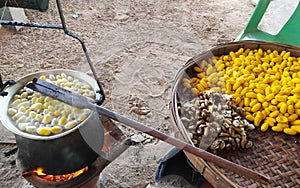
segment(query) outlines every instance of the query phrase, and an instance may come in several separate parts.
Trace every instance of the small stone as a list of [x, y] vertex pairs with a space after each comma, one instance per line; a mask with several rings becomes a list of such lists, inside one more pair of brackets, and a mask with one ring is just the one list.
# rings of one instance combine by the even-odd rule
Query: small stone
[[204, 30], [209, 31], [213, 30], [211, 29], [213, 28], [208, 27]]
[[131, 139], [133, 142], [140, 143], [146, 140], [146, 139], [143, 135], [139, 134], [133, 134], [135, 135], [131, 136]]
[[75, 12], [75, 15], [74, 13], [72, 17], [75, 19], [77, 19], [79, 17], [79, 13], [77, 12]]

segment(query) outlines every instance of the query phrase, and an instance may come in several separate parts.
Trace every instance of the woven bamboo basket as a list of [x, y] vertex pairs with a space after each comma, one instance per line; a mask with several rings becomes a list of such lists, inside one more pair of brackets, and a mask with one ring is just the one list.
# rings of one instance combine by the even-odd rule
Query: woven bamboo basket
[[[238, 175], [228, 170], [219, 167], [210, 162], [208, 162], [185, 151], [185, 153], [191, 163], [206, 179], [209, 182], [215, 187], [300, 187], [300, 135], [292, 136], [281, 133], [276, 133], [271, 130], [262, 133], [258, 128], [250, 133], [254, 144], [251, 149], [237, 150], [224, 154], [220, 154], [221, 157], [260, 173], [270, 177], [270, 180], [268, 184], [264, 185], [247, 178]], [[189, 75], [191, 78], [193, 75], [193, 66], [201, 64], [202, 60], [210, 58], [213, 56], [218, 56], [227, 54], [231, 51], [236, 51], [240, 48], [248, 49], [256, 49], [260, 48], [264, 50], [276, 50], [280, 52], [284, 50], [291, 52], [291, 56], [300, 57], [300, 48], [288, 45], [276, 43], [257, 41], [240, 41], [220, 45], [213, 48], [190, 59], [178, 72], [175, 78], [175, 82], [172, 91], [171, 111], [174, 122], [175, 137], [176, 137], [192, 144], [193, 144], [182, 122], [181, 122], [177, 108], [179, 103], [183, 100], [188, 99], [191, 95], [184, 92], [184, 87], [182, 81], [183, 76]]]

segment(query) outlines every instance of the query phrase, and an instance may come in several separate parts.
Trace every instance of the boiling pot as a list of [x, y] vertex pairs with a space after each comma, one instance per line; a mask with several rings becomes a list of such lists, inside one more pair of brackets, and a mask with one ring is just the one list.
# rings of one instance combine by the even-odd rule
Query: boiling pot
[[43, 136], [32, 134], [19, 130], [10, 117], [7, 112], [9, 105], [12, 100], [14, 95], [30, 81], [35, 77], [39, 77], [42, 75], [59, 74], [64, 73], [89, 84], [93, 88], [96, 94], [97, 84], [95, 80], [87, 75], [81, 72], [71, 70], [59, 69], [54, 70], [48, 70], [27, 75], [16, 81], [16, 83], [5, 90], [8, 94], [7, 96], [0, 98], [0, 119], [4, 126], [15, 135], [16, 141], [18, 147], [17, 160], [21, 164], [17, 164], [25, 171], [32, 170], [41, 167], [43, 168], [45, 173], [57, 175], [62, 174], [71, 173], [84, 167], [96, 160], [100, 155], [98, 151], [102, 149], [104, 138], [104, 127], [103, 129], [101, 118], [99, 114], [95, 112], [91, 112], [89, 116], [82, 122], [73, 128], [69, 130], [53, 135], [47, 136]]

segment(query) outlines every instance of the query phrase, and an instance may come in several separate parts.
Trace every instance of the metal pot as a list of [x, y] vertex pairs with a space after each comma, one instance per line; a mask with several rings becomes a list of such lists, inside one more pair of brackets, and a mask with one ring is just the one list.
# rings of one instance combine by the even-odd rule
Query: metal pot
[[71, 129], [55, 135], [45, 136], [36, 135], [24, 132], [18, 129], [7, 113], [8, 106], [14, 95], [30, 81], [35, 77], [38, 77], [42, 75], [59, 74], [64, 73], [78, 79], [91, 85], [96, 92], [97, 85], [96, 81], [87, 75], [81, 72], [70, 70], [58, 69], [56, 70], [52, 70], [34, 73], [26, 76], [18, 80], [15, 85], [13, 85], [6, 89], [9, 95], [0, 99], [0, 118], [4, 126], [9, 130], [14, 133], [18, 147], [18, 153], [17, 158], [23, 171], [32, 170], [42, 166], [46, 173], [55, 175], [71, 173], [80, 169], [95, 161], [98, 156], [99, 158], [99, 152], [102, 148], [104, 140], [104, 131], [99, 113], [91, 112], [87, 119], [82, 122], [78, 125]]

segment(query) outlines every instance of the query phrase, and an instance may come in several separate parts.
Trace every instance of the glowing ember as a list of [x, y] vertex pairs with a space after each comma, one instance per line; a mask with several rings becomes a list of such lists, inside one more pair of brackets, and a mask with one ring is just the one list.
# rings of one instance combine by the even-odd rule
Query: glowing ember
[[[80, 175], [85, 172], [88, 171], [88, 166], [84, 167], [84, 168], [72, 173], [60, 175], [50, 175], [43, 172], [44, 171], [43, 168], [38, 168], [35, 170], [31, 171], [41, 178], [48, 181], [59, 182], [63, 181], [67, 181], [79, 176]], [[29, 174], [31, 172], [24, 172], [23, 175]]]

